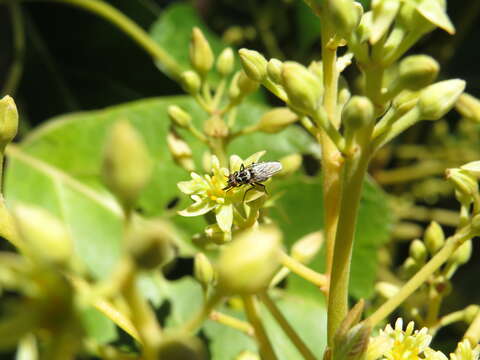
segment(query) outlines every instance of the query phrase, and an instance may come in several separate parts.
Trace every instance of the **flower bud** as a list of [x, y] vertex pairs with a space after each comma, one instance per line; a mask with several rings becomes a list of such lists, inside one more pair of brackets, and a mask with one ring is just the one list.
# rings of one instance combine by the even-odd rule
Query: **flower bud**
[[124, 206], [129, 207], [133, 206], [140, 193], [149, 181], [151, 177], [153, 164], [147, 149], [140, 135], [131, 125], [128, 121], [119, 121], [112, 126], [104, 150], [102, 169], [102, 177], [104, 182], [111, 191], [117, 196]]
[[446, 174], [447, 180], [455, 186], [455, 190], [465, 197], [469, 197], [471, 198], [477, 194], [479, 190], [477, 181], [475, 177], [472, 173], [467, 170], [454, 168], [452, 169], [447, 169]]
[[14, 215], [20, 235], [31, 248], [34, 255], [38, 255], [40, 259], [62, 266], [66, 265], [73, 255], [73, 244], [68, 231], [63, 223], [44, 209], [39, 207], [23, 205], [17, 205], [14, 209]]
[[397, 117], [401, 116], [409, 111], [417, 105], [419, 97], [419, 92], [404, 90], [398, 95], [394, 98], [393, 102], [393, 106], [396, 110]]
[[234, 56], [233, 52], [231, 48], [225, 48], [221, 53], [218, 58], [217, 61], [217, 69], [218, 73], [222, 76], [227, 76], [232, 72], [234, 65]]
[[417, 11], [426, 19], [431, 23], [440, 28], [452, 35], [455, 33], [455, 28], [448, 16], [446, 12], [446, 1], [442, 0], [432, 0], [428, 1], [422, 1], [415, 5]]
[[189, 172], [194, 171], [195, 168], [192, 157], [192, 152], [190, 148], [186, 142], [176, 133], [174, 131], [170, 131], [167, 136], [167, 145], [169, 150], [172, 155], [174, 161], [183, 168]]
[[398, 79], [399, 87], [403, 89], [418, 90], [432, 83], [437, 77], [439, 70], [439, 63], [431, 57], [426, 55], [413, 55], [407, 57], [400, 62], [399, 68]]
[[353, 31], [358, 25], [360, 21], [363, 11], [362, 7], [358, 7], [353, 0], [326, 0], [326, 4], [329, 18], [331, 20], [336, 33], [340, 35], [343, 39], [348, 39]]
[[420, 111], [422, 119], [429, 120], [437, 120], [446, 114], [454, 105], [465, 88], [465, 81], [457, 79], [450, 80], [447, 80], [435, 83], [425, 88], [421, 91], [419, 100], [417, 105]]
[[188, 93], [193, 95], [198, 93], [200, 89], [201, 85], [201, 80], [199, 76], [196, 72], [192, 71], [188, 70], [190, 71], [186, 71], [181, 74], [181, 84], [183, 89]]
[[188, 128], [191, 123], [191, 116], [177, 105], [172, 105], [170, 106], [169, 106], [167, 111], [170, 119], [174, 124], [180, 127], [184, 128]]
[[245, 96], [257, 90], [259, 86], [259, 83], [255, 81], [250, 79], [245, 73], [246, 72], [242, 71], [239, 73], [238, 80], [238, 88], [242, 96]]
[[283, 63], [280, 60], [273, 58], [271, 59], [270, 59], [267, 65], [267, 72], [268, 76], [273, 82], [277, 83], [281, 83], [281, 76]]
[[283, 176], [287, 176], [292, 174], [294, 173], [301, 167], [302, 163], [302, 156], [299, 154], [292, 154], [284, 157], [280, 159], [280, 162], [282, 166], [282, 170], [280, 171], [279, 175]]
[[373, 105], [370, 100], [366, 97], [362, 96], [353, 96], [348, 102], [345, 106], [342, 113], [342, 121], [344, 124], [345, 128], [354, 131], [365, 127], [370, 124], [373, 120], [374, 114], [374, 110]]
[[370, 42], [372, 45], [376, 43], [384, 36], [391, 26], [400, 7], [400, 1], [396, 0], [373, 0], [371, 5], [372, 11], [372, 25], [370, 38]]
[[299, 240], [294, 243], [291, 250], [291, 254], [293, 258], [299, 261], [304, 264], [307, 264], [314, 258], [321, 248], [324, 240], [322, 232], [318, 231], [309, 234], [303, 237]]
[[213, 53], [207, 40], [202, 32], [198, 27], [194, 27], [192, 31], [192, 36], [190, 44], [190, 61], [192, 66], [197, 72], [203, 76], [212, 68], [214, 57]]
[[451, 262], [460, 265], [467, 263], [470, 259], [472, 252], [472, 242], [471, 240], [467, 240], [453, 253], [449, 260]]
[[230, 100], [230, 101], [238, 103], [241, 98], [242, 94], [241, 95], [240, 90], [238, 84], [238, 80], [240, 76], [240, 72], [236, 72], [232, 78], [228, 91], [228, 96]]
[[460, 167], [461, 169], [466, 171], [471, 175], [475, 177], [476, 179], [480, 179], [480, 161], [474, 161], [463, 165]]
[[244, 70], [247, 76], [252, 80], [259, 82], [263, 81], [267, 75], [267, 61], [262, 54], [256, 51], [243, 48], [239, 50], [240, 59]]
[[280, 263], [279, 255], [281, 240], [281, 234], [275, 227], [265, 226], [243, 232], [229, 245], [223, 250], [218, 261], [217, 267], [218, 281], [218, 290], [223, 294], [253, 294], [266, 289], [279, 267]]
[[480, 100], [469, 94], [463, 92], [458, 99], [455, 105], [457, 111], [464, 117], [471, 120], [476, 122], [480, 122]]
[[424, 242], [429, 253], [433, 255], [440, 250], [443, 246], [445, 242], [445, 236], [443, 230], [440, 225], [436, 221], [432, 221], [425, 231], [424, 236]]
[[416, 239], [411, 242], [409, 250], [409, 255], [419, 263], [421, 264], [425, 263], [427, 256], [427, 250], [425, 245], [422, 240]]
[[211, 137], [220, 138], [224, 138], [228, 136], [229, 129], [228, 128], [223, 119], [218, 115], [213, 115], [205, 121], [204, 126], [204, 130], [205, 134]]
[[269, 111], [262, 116], [257, 126], [258, 130], [267, 133], [276, 133], [281, 131], [289, 125], [294, 123], [298, 120], [298, 116], [292, 111], [285, 107], [281, 107], [279, 108], [275, 108]]
[[16, 106], [13, 98], [6, 94], [0, 101], [0, 148], [4, 148], [9, 142], [11, 142], [17, 133], [18, 127], [18, 114]]
[[206, 227], [204, 231], [206, 237], [212, 242], [216, 244], [221, 245], [231, 241], [232, 237], [231, 232], [226, 232], [222, 231], [218, 224], [211, 224]]
[[188, 334], [168, 334], [162, 338], [158, 348], [158, 359], [165, 360], [177, 360], [181, 359], [196, 360], [206, 360], [207, 358], [206, 352], [203, 343], [199, 339]]
[[319, 100], [322, 86], [318, 78], [302, 65], [294, 62], [285, 62], [282, 68], [282, 84], [288, 96], [290, 105], [297, 111], [309, 114], [315, 112], [318, 107], [320, 99]]
[[420, 269], [421, 265], [412, 258], [408, 257], [402, 265], [401, 269], [401, 273], [402, 277], [407, 279], [411, 277]]
[[345, 334], [337, 334], [335, 337], [335, 359], [339, 359], [358, 360], [365, 359], [365, 352], [367, 351], [370, 334], [372, 330], [367, 321], [357, 324], [349, 329]]
[[209, 285], [213, 282], [215, 277], [215, 273], [212, 265], [207, 257], [202, 253], [200, 252], [195, 255], [194, 260], [194, 275], [197, 280], [205, 287]]
[[399, 290], [399, 287], [391, 283], [383, 281], [376, 283], [375, 288], [376, 292], [381, 296], [386, 299], [392, 298], [392, 297], [396, 296]]
[[140, 269], [151, 270], [162, 266], [172, 261], [175, 255], [174, 240], [175, 235], [173, 227], [163, 220], [157, 219], [155, 220], [141, 221], [141, 223], [135, 224], [132, 229], [128, 232], [126, 242], [127, 251]]

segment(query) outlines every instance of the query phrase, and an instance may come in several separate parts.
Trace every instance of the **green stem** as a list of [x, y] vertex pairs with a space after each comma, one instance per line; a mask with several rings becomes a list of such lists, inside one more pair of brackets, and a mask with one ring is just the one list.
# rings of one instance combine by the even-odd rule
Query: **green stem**
[[223, 167], [228, 168], [228, 162], [227, 155], [225, 149], [225, 143], [223, 139], [217, 138], [211, 138], [209, 142], [210, 144], [210, 149], [214, 155], [216, 155], [219, 160], [220, 166]]
[[244, 321], [223, 313], [216, 311], [212, 311], [209, 316], [210, 320], [215, 321], [221, 324], [232, 328], [242, 332], [250, 337], [254, 337], [254, 330], [252, 326], [248, 323]]
[[450, 237], [446, 242], [443, 248], [426, 264], [400, 289], [397, 294], [389, 299], [382, 305], [369, 317], [364, 321], [369, 321], [372, 327], [374, 326], [385, 318], [391, 313], [404, 301], [423, 284], [427, 281], [430, 276], [447, 261], [457, 248], [474, 235], [469, 226]]
[[302, 355], [304, 359], [309, 360], [314, 360], [317, 358], [315, 356], [302, 340], [297, 333], [291, 326], [276, 305], [269, 296], [266, 292], [259, 295], [261, 300], [265, 305], [276, 321], [293, 344]]
[[464, 335], [464, 339], [468, 339], [472, 346], [476, 346], [480, 340], [480, 311], [478, 311], [473, 321], [468, 328]]
[[166, 50], [161, 47], [140, 27], [130, 19], [114, 7], [100, 0], [22, 0], [25, 1], [48, 1], [62, 3], [78, 7], [91, 12], [107, 20], [131, 37], [135, 41], [157, 61], [162, 70], [177, 81], [180, 81], [180, 75], [182, 70], [179, 64], [170, 56]]
[[259, 345], [260, 353], [262, 359], [267, 360], [277, 360], [276, 356], [271, 343], [267, 335], [259, 314], [257, 301], [253, 295], [247, 295], [242, 297], [245, 309], [246, 314], [249, 321], [253, 327], [255, 331], [255, 337]]
[[188, 333], [195, 333], [199, 329], [202, 324], [210, 315], [213, 309], [222, 299], [222, 295], [216, 292], [211, 294], [207, 301], [196, 315], [188, 322], [182, 327], [182, 331]]
[[441, 305], [442, 304], [443, 296], [437, 292], [433, 285], [430, 285], [431, 289], [430, 290], [428, 306], [427, 313], [425, 320], [425, 326], [429, 328], [435, 325], [438, 321], [439, 314]]
[[283, 252], [282, 252], [280, 256], [282, 265], [289, 269], [289, 270], [310, 282], [321, 289], [325, 291], [328, 284], [328, 280], [326, 276], [315, 271], [304, 265], [290, 256]]

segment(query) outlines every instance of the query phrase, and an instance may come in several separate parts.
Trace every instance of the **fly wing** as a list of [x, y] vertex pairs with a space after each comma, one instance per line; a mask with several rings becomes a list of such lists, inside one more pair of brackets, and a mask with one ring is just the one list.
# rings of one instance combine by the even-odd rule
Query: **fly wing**
[[265, 181], [272, 176], [277, 173], [283, 168], [280, 162], [263, 162], [261, 163], [257, 163], [252, 165], [250, 169], [252, 173], [254, 182], [261, 182]]

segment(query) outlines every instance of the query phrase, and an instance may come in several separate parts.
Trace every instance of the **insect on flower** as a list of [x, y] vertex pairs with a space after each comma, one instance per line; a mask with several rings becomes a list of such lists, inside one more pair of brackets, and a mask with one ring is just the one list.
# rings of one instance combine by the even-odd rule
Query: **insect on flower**
[[280, 162], [262, 162], [258, 163], [253, 163], [246, 167], [242, 164], [239, 170], [232, 173], [228, 176], [227, 185], [223, 190], [228, 191], [233, 188], [245, 185], [252, 185], [245, 193], [243, 199], [245, 199], [246, 194], [251, 190], [256, 188], [257, 186], [261, 187], [264, 192], [267, 193], [265, 185], [261, 184], [277, 173], [283, 168]]

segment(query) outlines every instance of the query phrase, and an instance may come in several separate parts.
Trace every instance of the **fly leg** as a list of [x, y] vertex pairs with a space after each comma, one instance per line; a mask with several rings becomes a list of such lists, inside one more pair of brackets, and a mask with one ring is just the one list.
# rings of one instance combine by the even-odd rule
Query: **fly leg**
[[254, 189], [258, 190], [257, 187], [257, 186], [260, 187], [265, 194], [269, 194], [268, 193], [266, 189], [265, 185], [262, 184], [257, 182], [253, 182], [252, 184], [251, 182], [251, 186], [244, 194], [244, 196], [242, 202], [244, 202], [247, 194], [249, 191]]

